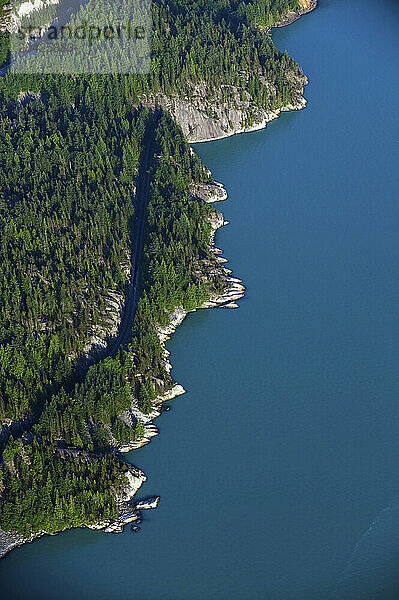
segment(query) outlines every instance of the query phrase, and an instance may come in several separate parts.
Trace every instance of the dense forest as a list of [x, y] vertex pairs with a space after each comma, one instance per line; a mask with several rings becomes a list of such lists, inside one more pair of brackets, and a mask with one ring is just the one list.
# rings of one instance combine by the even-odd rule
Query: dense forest
[[[300, 10], [297, 0], [248, 0], [239, 2], [235, 0], [209, 0], [205, 2], [197, 0], [159, 0], [153, 2], [151, 14], [152, 28], [151, 44], [152, 52], [148, 74], [130, 75], [137, 97], [141, 100], [162, 94], [189, 98], [195, 94], [198, 86], [205, 83], [207, 100], [235, 104], [237, 89], [244, 98], [249, 94], [252, 106], [268, 109], [280, 108], [296, 99], [297, 87], [292, 75], [303, 75], [301, 69], [286, 53], [282, 54], [275, 48], [270, 36], [265, 34], [268, 27], [281, 20], [289, 10]], [[92, 54], [90, 39], [71, 42], [73, 50], [70, 64], [63, 49], [64, 41], [59, 38], [52, 43], [59, 47], [58, 53], [48, 45], [43, 43], [36, 54], [17, 62], [13, 68], [40, 73], [91, 71], [118, 73], [132, 72], [137, 68], [136, 59], [123, 41], [101, 46], [100, 56]], [[121, 11], [115, 12], [106, 0], [88, 0], [71, 20], [75, 28], [80, 23], [102, 23], [105, 14], [114, 23], [123, 22], [123, 14], [134, 17], [138, 9], [132, 0], [125, 0], [121, 5]], [[134, 61], [129, 67], [126, 59]], [[143, 53], [148, 48], [144, 44]]]
[[10, 442], [3, 454], [2, 486], [4, 499], [1, 505], [1, 527], [6, 530], [14, 529], [26, 536], [42, 531], [53, 533], [67, 528], [85, 525], [105, 520], [116, 520], [117, 510], [115, 499], [115, 489], [123, 485], [125, 472], [128, 468], [112, 454], [97, 455], [62, 452], [34, 436], [32, 443], [23, 443], [19, 440]]
[[[42, 530], [54, 532], [65, 528], [116, 519], [116, 491], [124, 487], [126, 466], [115, 450], [144, 434], [143, 424], [137, 416], [132, 423], [124, 416], [133, 403], [143, 415], [151, 413], [156, 396], [172, 387], [156, 327], [167, 323], [175, 307], [193, 310], [214, 294], [224, 290], [216, 257], [209, 246], [213, 208], [190, 195], [191, 184], [207, 181], [211, 178], [189, 146], [181, 130], [168, 114], [144, 105], [158, 94], [188, 96], [198, 83], [205, 82], [209, 97], [227, 83], [248, 90], [255, 104], [270, 107], [289, 101], [294, 88], [286, 72], [300, 73], [300, 68], [285, 54], [278, 53], [264, 29], [283, 18], [289, 8], [299, 10], [296, 0], [198, 2], [194, 0], [161, 0], [153, 5], [153, 51], [149, 75], [26, 75], [10, 72], [0, 79], [0, 154], [3, 167], [0, 174], [0, 401], [2, 463], [0, 469], [0, 527], [27, 535]], [[136, 190], [150, 145], [149, 181], [142, 262], [139, 282], [140, 298], [131, 328], [130, 341], [113, 356], [96, 356], [92, 365], [80, 361], [88, 349], [94, 332], [109, 335], [109, 300], [127, 296], [134, 242]], [[82, 10], [91, 11], [95, 0], [90, 0]]]
[[[114, 358], [109, 357], [90, 367], [83, 381], [72, 382], [70, 377], [53, 393], [47, 389], [47, 396], [33, 414], [33, 426], [20, 438], [9, 437], [3, 452], [3, 497], [5, 501], [0, 507], [0, 523], [3, 528], [13, 527], [24, 534], [44, 529], [51, 531], [98, 520], [100, 512], [104, 520], [115, 517], [116, 505], [110, 490], [122, 486], [121, 472], [114, 465], [123, 463], [112, 453], [112, 449], [143, 435], [143, 427], [138, 419], [134, 429], [128, 427], [120, 415], [135, 402], [143, 413], [150, 413], [156, 394], [167, 390], [173, 383], [166, 369], [161, 345], [156, 332], [156, 324], [168, 322], [168, 316], [179, 305], [191, 310], [202, 304], [221, 284], [214, 275], [218, 264], [209, 244], [211, 227], [208, 221], [213, 209], [189, 194], [190, 183], [203, 181], [209, 177], [196, 156], [192, 153], [179, 128], [166, 113], [154, 120], [145, 108], [136, 117], [138, 123], [147, 123], [148, 127], [156, 123], [144, 245], [144, 262], [140, 284], [142, 294], [133, 323], [131, 342]], [[88, 481], [104, 469], [103, 460], [110, 466], [104, 485], [94, 489]], [[33, 480], [36, 492], [43, 481], [51, 492], [29, 504]], [[74, 454], [65, 458], [65, 448], [81, 453], [76, 460], [76, 483], [73, 477]], [[76, 511], [74, 519], [65, 494], [72, 489]], [[15, 501], [20, 507], [13, 518], [11, 508]], [[63, 485], [71, 477], [76, 487]]]
[[302, 74], [300, 67], [286, 54], [281, 54], [275, 47], [271, 39], [262, 29], [266, 7], [271, 6], [267, 13], [270, 24], [279, 21], [289, 8], [298, 9], [297, 2], [284, 1], [264, 2], [235, 2], [231, 0], [210, 1], [206, 2], [161, 0], [153, 6], [154, 31], [152, 41], [153, 56], [148, 86], [151, 93], [161, 92], [190, 98], [199, 84], [205, 82], [208, 98], [213, 99], [223, 87], [224, 101], [234, 101], [232, 86], [250, 94], [251, 100], [257, 107], [274, 108], [292, 100], [293, 87], [286, 75], [287, 70]]
[[32, 416], [43, 391], [69, 376], [74, 358], [81, 353], [89, 337], [89, 328], [102, 323], [106, 298], [111, 292], [123, 293], [126, 281], [123, 265], [130, 262], [131, 226], [133, 207], [134, 184], [145, 125], [145, 113], [139, 113], [118, 94], [120, 90], [104, 80], [105, 89], [98, 89], [94, 81], [80, 85], [72, 92], [66, 87], [43, 87], [39, 96], [20, 97], [20, 101], [11, 103], [0, 95], [0, 159], [3, 167], [0, 173], [0, 259], [2, 267], [0, 275], [0, 413], [3, 418], [18, 419]]

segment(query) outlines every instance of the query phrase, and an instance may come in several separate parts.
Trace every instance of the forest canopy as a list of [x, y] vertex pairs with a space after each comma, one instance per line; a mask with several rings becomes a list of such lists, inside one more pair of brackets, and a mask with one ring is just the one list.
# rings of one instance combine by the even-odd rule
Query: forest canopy
[[[158, 0], [152, 6], [153, 30], [151, 65], [149, 74], [113, 75], [50, 75], [5, 73], [0, 79], [0, 279], [0, 441], [2, 456], [0, 471], [0, 527], [27, 535], [43, 530], [54, 533], [65, 528], [115, 520], [118, 513], [117, 496], [126, 483], [127, 467], [116, 450], [144, 435], [143, 416], [150, 414], [157, 397], [173, 385], [158, 334], [158, 326], [167, 324], [176, 306], [193, 311], [215, 293], [223, 291], [223, 282], [218, 276], [218, 262], [210, 247], [211, 221], [214, 209], [192, 195], [192, 186], [212, 179], [192, 150], [179, 127], [167, 113], [154, 109], [157, 95], [190, 98], [200, 84], [204, 84], [210, 101], [225, 87], [234, 86], [250, 96], [252, 106], [275, 108], [291, 102], [298, 90], [288, 74], [302, 74], [299, 65], [275, 48], [266, 28], [282, 20], [289, 10], [300, 10], [296, 0], [205, 0]], [[138, 286], [140, 297], [130, 328], [129, 341], [110, 356], [106, 345], [125, 316], [121, 312], [133, 283], [131, 269], [138, 226], [138, 192], [148, 172], [149, 184], [146, 198], [143, 249]], [[0, 33], [1, 59], [5, 64], [9, 58], [7, 33]], [[101, 0], [89, 0], [82, 9], [86, 15], [101, 7]], [[101, 354], [92, 353], [97, 339], [103, 340], [106, 350]], [[134, 403], [136, 417], [128, 411]]]

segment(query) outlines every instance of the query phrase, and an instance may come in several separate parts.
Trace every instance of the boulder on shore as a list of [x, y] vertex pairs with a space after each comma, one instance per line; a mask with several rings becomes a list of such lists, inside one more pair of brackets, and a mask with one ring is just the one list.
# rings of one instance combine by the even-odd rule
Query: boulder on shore
[[159, 500], [160, 496], [155, 496], [157, 497], [152, 497], [139, 501], [135, 504], [135, 509], [138, 510], [143, 510], [156, 508], [158, 505]]

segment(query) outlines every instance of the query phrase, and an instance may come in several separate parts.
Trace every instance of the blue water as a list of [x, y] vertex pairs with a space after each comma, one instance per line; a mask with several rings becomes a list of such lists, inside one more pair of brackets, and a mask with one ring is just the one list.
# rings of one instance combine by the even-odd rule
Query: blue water
[[265, 130], [195, 147], [203, 160], [229, 189], [229, 201], [220, 206], [230, 224], [216, 236], [236, 275], [242, 276], [248, 290], [238, 310], [199, 311], [189, 316], [169, 342], [175, 377], [188, 390], [158, 422], [161, 433], [150, 445], [128, 456], [150, 476], [141, 493], [162, 495], [159, 510], [146, 513], [141, 532], [110, 535], [80, 530], [42, 539], [13, 552], [0, 562], [1, 598], [113, 600], [328, 600], [393, 600], [399, 597], [399, 410], [399, 340], [398, 329], [399, 301], [399, 131], [398, 122], [399, 4], [390, 0], [321, 0], [318, 10], [273, 35], [277, 45], [295, 57], [309, 76], [307, 110], [283, 115]]

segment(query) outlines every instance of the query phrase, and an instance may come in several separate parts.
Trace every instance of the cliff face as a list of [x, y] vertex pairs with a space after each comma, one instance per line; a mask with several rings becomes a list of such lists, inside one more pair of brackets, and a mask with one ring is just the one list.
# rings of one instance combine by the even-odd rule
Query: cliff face
[[318, 0], [298, 0], [300, 7], [300, 12], [291, 11], [284, 17], [282, 21], [273, 25], [273, 28], [283, 27], [292, 23], [301, 17], [301, 16], [310, 12], [316, 8]]
[[42, 10], [54, 5], [59, 4], [60, 0], [32, 0], [20, 1], [18, 0], [6, 5], [7, 7], [11, 8], [2, 18], [0, 25], [0, 31], [8, 31], [12, 34], [17, 34], [24, 20], [25, 19], [33, 14], [39, 15]]
[[315, 4], [314, 0], [299, 0], [299, 4], [302, 10], [308, 10], [311, 8], [312, 4]]
[[208, 115], [202, 101], [198, 98], [191, 101], [165, 97], [157, 98], [159, 105], [170, 113], [182, 129], [190, 143], [216, 140], [236, 134], [258, 130], [266, 127], [267, 123], [278, 117], [281, 111], [299, 110], [305, 107], [307, 101], [302, 96], [298, 96], [296, 103], [287, 105], [275, 110], [264, 110], [260, 109], [255, 112], [252, 118], [248, 120], [247, 105], [243, 104], [233, 107], [222, 105], [216, 106], [213, 110], [213, 116]]
[[[283, 111], [298, 110], [305, 107], [306, 101], [303, 96], [304, 86], [309, 82], [305, 76], [300, 76], [292, 72], [287, 72], [286, 76], [293, 90], [293, 101], [279, 108], [267, 109], [256, 107], [249, 93], [242, 89], [232, 86], [225, 86], [212, 99], [205, 84], [193, 87], [190, 98], [169, 97], [162, 95], [148, 97], [147, 102], [150, 106], [154, 106], [167, 110], [181, 127], [189, 142], [193, 143], [218, 139], [230, 136], [235, 134], [257, 130], [266, 127], [267, 123], [276, 118]], [[268, 85], [271, 102], [275, 96], [275, 89], [261, 76], [264, 84]]]

